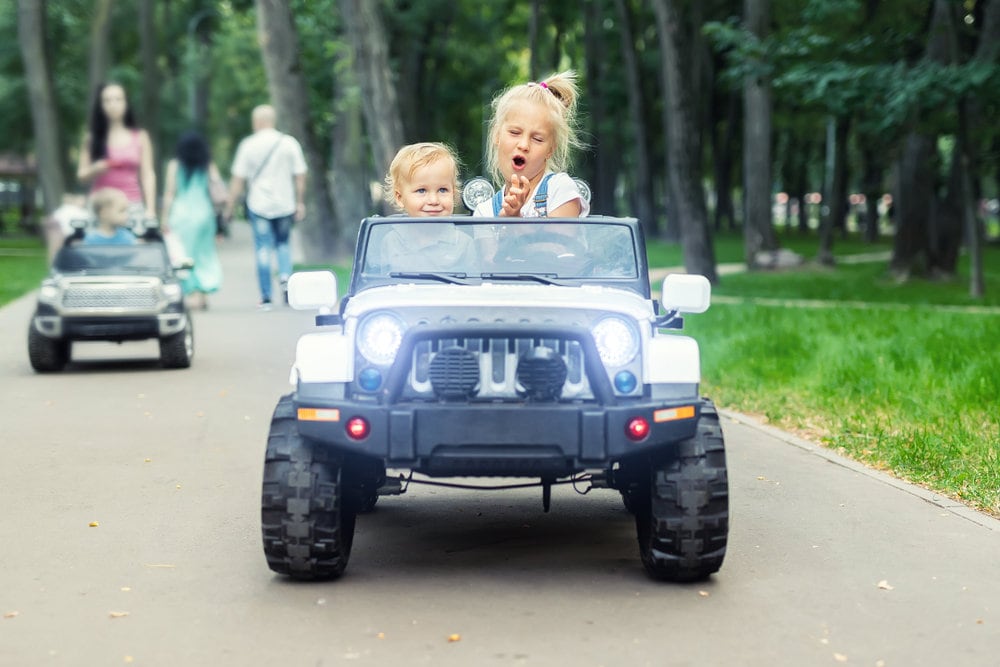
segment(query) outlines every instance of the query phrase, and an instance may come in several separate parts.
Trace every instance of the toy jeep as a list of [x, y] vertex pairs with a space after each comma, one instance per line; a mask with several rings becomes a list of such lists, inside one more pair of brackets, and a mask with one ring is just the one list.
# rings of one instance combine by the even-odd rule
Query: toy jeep
[[295, 273], [289, 282], [289, 304], [298, 309], [318, 309], [317, 330], [299, 338], [291, 378], [295, 390], [278, 401], [268, 435], [262, 490], [263, 547], [270, 569], [303, 580], [341, 576], [349, 560], [357, 514], [373, 507], [379, 495], [400, 493], [412, 482], [495, 489], [524, 484], [446, 484], [440, 478], [528, 478], [540, 485], [544, 509], [548, 510], [552, 484], [616, 489], [635, 518], [641, 559], [650, 576], [669, 581], [695, 581], [718, 571], [724, 559], [728, 530], [728, 484], [723, 434], [713, 403], [699, 396], [700, 362], [697, 342], [671, 331], [682, 327], [681, 313], [701, 313], [709, 306], [710, 286], [704, 276], [670, 275], [664, 280], [660, 304], [651, 298], [642, 228], [635, 219], [595, 217], [581, 219], [415, 218], [392, 216], [362, 221], [350, 283], [338, 306], [336, 278], [329, 272]]
[[168, 368], [188, 368], [194, 353], [193, 326], [184, 302], [181, 286], [163, 241], [152, 221], [136, 221], [133, 226], [140, 238], [134, 245], [90, 245], [82, 242], [84, 225], [82, 221], [54, 258], [50, 273], [42, 282], [28, 332], [28, 352], [31, 365], [38, 372], [61, 371], [70, 360], [72, 343], [76, 341], [107, 341], [118, 342], [158, 338], [161, 365]]

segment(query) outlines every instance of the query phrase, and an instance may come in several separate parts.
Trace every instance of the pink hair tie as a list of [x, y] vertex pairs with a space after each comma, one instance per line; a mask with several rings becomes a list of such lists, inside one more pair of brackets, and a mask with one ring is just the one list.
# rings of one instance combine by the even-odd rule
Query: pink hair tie
[[544, 81], [542, 82], [538, 82], [538, 85], [543, 88], [546, 89], [548, 89], [548, 85]]

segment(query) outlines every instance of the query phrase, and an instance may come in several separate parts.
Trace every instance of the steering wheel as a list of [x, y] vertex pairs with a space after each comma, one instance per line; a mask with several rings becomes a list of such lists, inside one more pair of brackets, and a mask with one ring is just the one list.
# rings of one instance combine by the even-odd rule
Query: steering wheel
[[555, 259], [560, 259], [566, 257], [579, 257], [586, 254], [586, 249], [580, 240], [574, 237], [550, 231], [538, 231], [527, 234], [511, 236], [507, 238], [500, 251], [511, 259], [525, 258], [529, 256], [549, 256]]

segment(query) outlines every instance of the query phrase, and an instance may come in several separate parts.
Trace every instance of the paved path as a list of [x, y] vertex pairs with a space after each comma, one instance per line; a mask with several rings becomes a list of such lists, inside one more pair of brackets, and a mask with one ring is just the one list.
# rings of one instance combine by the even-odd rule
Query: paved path
[[552, 512], [544, 515], [536, 489], [496, 494], [415, 487], [404, 497], [383, 499], [374, 513], [361, 518], [351, 564], [341, 582], [303, 585], [270, 574], [261, 552], [258, 509], [262, 459], [270, 412], [285, 385], [296, 338], [310, 327], [311, 316], [282, 309], [256, 313], [251, 244], [243, 226], [222, 249], [227, 283], [208, 312], [196, 314], [197, 357], [191, 370], [163, 372], [155, 363], [155, 345], [97, 345], [78, 351], [75, 362], [61, 375], [34, 375], [27, 362], [25, 332], [33, 302], [27, 297], [0, 310], [0, 488], [5, 504], [0, 550], [0, 665], [440, 665], [913, 665], [993, 666], [1000, 651], [999, 522], [736, 414], [725, 415], [732, 502], [730, 549], [721, 573], [701, 585], [661, 585], [646, 578], [638, 561], [632, 521], [613, 492], [595, 491], [582, 498], [566, 487], [554, 490]]

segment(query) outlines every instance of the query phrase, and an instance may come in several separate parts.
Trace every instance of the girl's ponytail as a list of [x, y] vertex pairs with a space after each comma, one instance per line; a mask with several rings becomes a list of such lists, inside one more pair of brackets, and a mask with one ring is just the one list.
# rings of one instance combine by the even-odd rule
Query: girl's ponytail
[[578, 95], [578, 88], [576, 82], [576, 74], [572, 69], [551, 75], [547, 78], [539, 82], [539, 85], [547, 89], [566, 108], [566, 112], [570, 118], [575, 114]]

